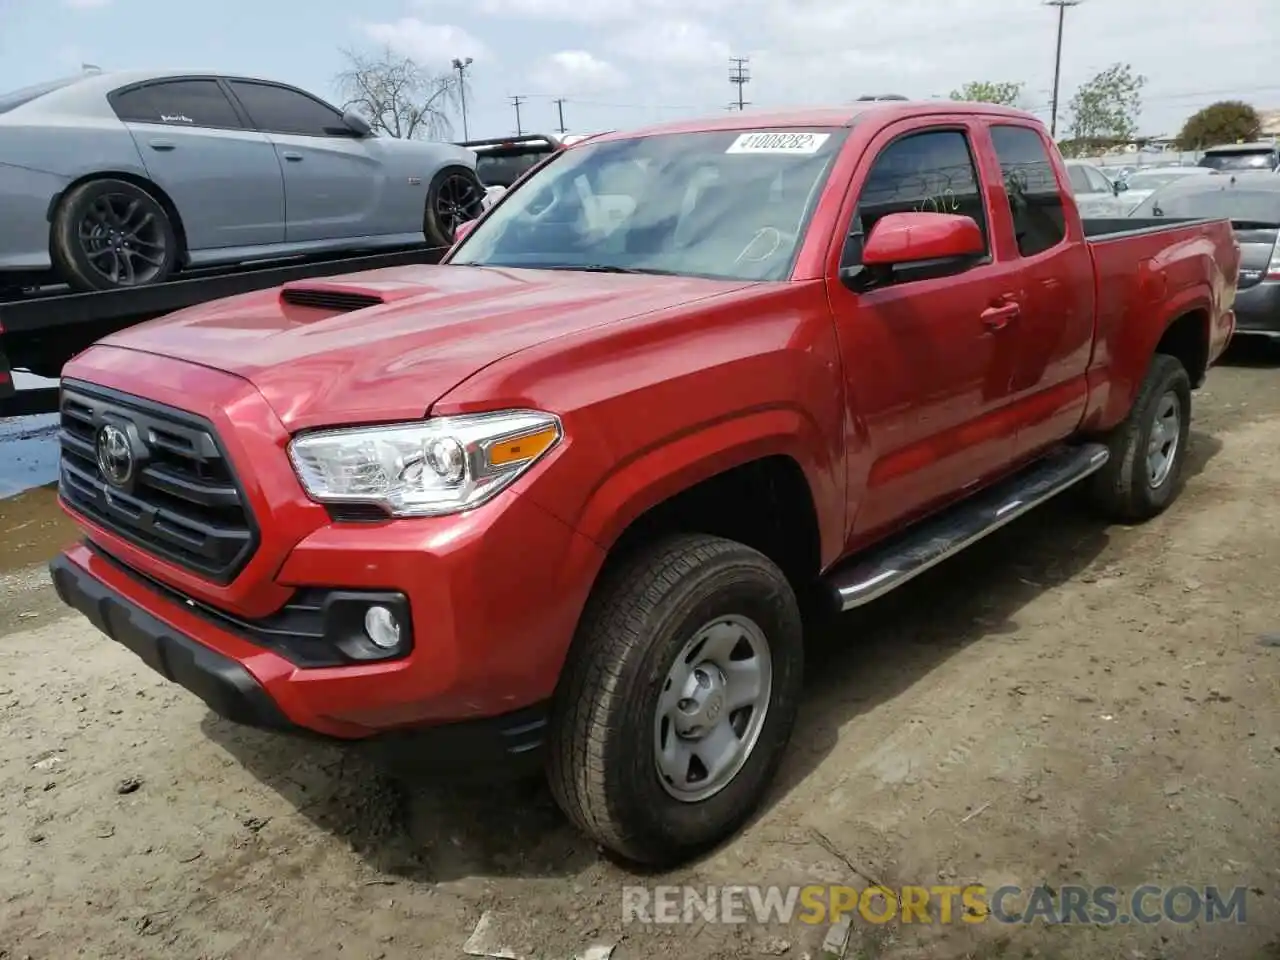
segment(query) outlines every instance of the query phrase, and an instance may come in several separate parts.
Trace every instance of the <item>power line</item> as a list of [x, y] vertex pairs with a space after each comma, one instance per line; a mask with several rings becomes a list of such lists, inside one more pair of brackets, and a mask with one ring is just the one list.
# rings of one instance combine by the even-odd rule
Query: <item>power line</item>
[[520, 109], [521, 105], [527, 98], [522, 95], [514, 95], [508, 98], [515, 109], [516, 127], [516, 135], [520, 136], [523, 134]]
[[744, 100], [744, 91], [746, 83], [750, 82], [751, 78], [746, 66], [749, 62], [749, 58], [743, 57], [730, 58], [731, 68], [729, 79], [730, 83], [737, 87], [736, 109], [742, 111], [749, 102]]
[[1050, 132], [1052, 137], [1056, 140], [1056, 126], [1059, 107], [1059, 99], [1062, 53], [1065, 13], [1067, 8], [1078, 6], [1083, 0], [1043, 0], [1047, 6], [1056, 7], [1058, 11], [1057, 39], [1053, 87]]
[[567, 133], [567, 129], [564, 118], [564, 110], [565, 98], [556, 98], [553, 102], [556, 104], [558, 113], [559, 123], [558, 132], [563, 135]]

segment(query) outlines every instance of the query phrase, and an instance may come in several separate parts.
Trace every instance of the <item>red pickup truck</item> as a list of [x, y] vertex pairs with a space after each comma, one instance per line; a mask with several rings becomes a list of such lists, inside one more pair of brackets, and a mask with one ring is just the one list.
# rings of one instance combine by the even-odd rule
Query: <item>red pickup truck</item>
[[153, 667], [235, 721], [496, 771], [541, 766], [566, 814], [600, 843], [637, 862], [676, 863], [730, 836], [762, 798], [781, 759], [803, 697], [802, 610], [863, 605], [1074, 484], [1085, 483], [1108, 516], [1132, 523], [1157, 515], [1176, 495], [1187, 444], [1192, 393], [1231, 337], [1239, 252], [1227, 221], [1082, 223], [1055, 145], [1032, 116], [995, 106], [884, 101], [838, 110], [717, 119], [603, 136], [560, 152], [483, 214], [441, 264], [301, 282], [208, 304], [114, 334], [72, 360], [62, 379], [60, 498], [85, 535], [50, 565], [60, 597]]

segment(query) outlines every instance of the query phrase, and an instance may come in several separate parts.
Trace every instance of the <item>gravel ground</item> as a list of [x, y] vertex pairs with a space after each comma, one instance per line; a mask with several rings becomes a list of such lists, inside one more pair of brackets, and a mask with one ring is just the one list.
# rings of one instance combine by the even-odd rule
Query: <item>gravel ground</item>
[[622, 924], [623, 885], [848, 882], [871, 876], [886, 884], [1111, 884], [1128, 890], [1141, 883], [1248, 886], [1246, 924], [1132, 925], [854, 924], [848, 958], [1280, 958], [1280, 713], [1280, 614], [1270, 600], [1280, 562], [1280, 368], [1240, 349], [1198, 396], [1187, 490], [1169, 513], [1141, 529], [1099, 526], [1067, 496], [817, 639], [802, 718], [780, 783], [755, 823], [722, 850], [677, 874], [641, 877], [611, 862], [569, 829], [539, 785], [478, 789], [394, 785], [352, 755], [231, 727], [60, 608], [39, 563], [72, 535], [45, 488], [0, 501], [0, 870], [0, 958], [203, 958], [458, 958], [482, 914], [516, 957], [569, 958], [600, 944], [617, 960], [819, 956], [825, 927]]

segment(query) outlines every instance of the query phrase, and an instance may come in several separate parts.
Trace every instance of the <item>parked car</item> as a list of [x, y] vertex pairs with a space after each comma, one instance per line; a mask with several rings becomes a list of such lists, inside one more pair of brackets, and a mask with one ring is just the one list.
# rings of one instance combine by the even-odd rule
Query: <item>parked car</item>
[[51, 273], [80, 291], [161, 283], [179, 270], [309, 254], [415, 245], [448, 246], [457, 224], [478, 214], [483, 196], [472, 153], [450, 144], [376, 137], [361, 116], [341, 110], [300, 89], [268, 80], [203, 74], [140, 71], [81, 75], [0, 96], [0, 201], [5, 227], [0, 233], [0, 285], [12, 286]]
[[533, 134], [508, 137], [465, 141], [458, 145], [474, 152], [477, 158], [476, 171], [485, 191], [483, 208], [488, 209], [517, 181], [542, 160], [566, 146], [560, 138], [546, 134]]
[[1204, 218], [1229, 218], [1242, 251], [1235, 304], [1238, 334], [1280, 339], [1280, 177], [1264, 172], [1213, 176], [1173, 183], [1159, 189], [1132, 211], [1131, 216], [1151, 223]]
[[1157, 189], [1167, 184], [1190, 177], [1202, 177], [1215, 174], [1217, 171], [1211, 168], [1195, 166], [1163, 166], [1140, 169], [1132, 172], [1127, 179], [1123, 198], [1131, 209], [1146, 199]]
[[1280, 147], [1274, 142], [1264, 141], [1248, 143], [1223, 145], [1210, 148], [1198, 162], [1200, 166], [1220, 171], [1230, 171], [1234, 172], [1257, 171], [1272, 172], [1280, 170]]
[[1067, 160], [1066, 164], [1070, 185], [1082, 217], [1091, 218], [1105, 218], [1122, 216], [1130, 206], [1121, 195], [1127, 190], [1122, 183], [1112, 180], [1096, 165], [1080, 160]]
[[114, 334], [71, 360], [62, 378], [60, 499], [86, 536], [50, 565], [59, 595], [114, 639], [229, 718], [278, 731], [300, 731], [489, 775], [544, 766], [559, 804], [597, 842], [635, 861], [670, 864], [706, 850], [739, 828], [769, 789], [805, 698], [803, 612], [859, 608], [1077, 483], [1108, 516], [1135, 523], [1159, 514], [1176, 498], [1188, 446], [1192, 393], [1229, 340], [1238, 252], [1227, 221], [1162, 224], [1110, 233], [1079, 219], [1054, 142], [1033, 115], [993, 105], [886, 102], [829, 110], [725, 116], [594, 138], [553, 155], [471, 226], [443, 263], [297, 283], [195, 308]]

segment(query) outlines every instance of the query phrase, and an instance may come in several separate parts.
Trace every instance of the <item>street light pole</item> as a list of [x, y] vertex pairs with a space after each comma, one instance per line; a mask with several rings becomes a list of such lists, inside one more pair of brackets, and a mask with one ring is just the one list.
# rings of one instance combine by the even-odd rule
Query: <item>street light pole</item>
[[1067, 8], [1079, 5], [1083, 0], [1045, 0], [1047, 6], [1057, 7], [1058, 14], [1057, 40], [1051, 112], [1051, 137], [1056, 140], [1056, 126], [1059, 109], [1059, 93], [1065, 13]]
[[453, 69], [457, 71], [459, 78], [459, 93], [464, 137], [464, 141], [469, 140], [469, 136], [466, 97], [466, 70], [474, 61], [470, 56], [464, 59], [454, 58], [452, 62]]

